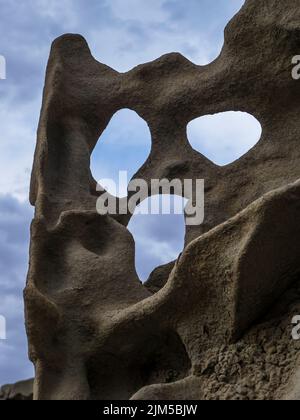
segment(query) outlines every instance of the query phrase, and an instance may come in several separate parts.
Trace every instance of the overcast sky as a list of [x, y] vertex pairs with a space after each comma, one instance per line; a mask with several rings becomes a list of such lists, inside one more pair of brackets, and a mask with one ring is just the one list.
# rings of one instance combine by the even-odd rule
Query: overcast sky
[[[25, 282], [28, 261], [29, 225], [33, 214], [27, 198], [46, 65], [51, 43], [56, 37], [68, 32], [82, 34], [87, 40], [95, 58], [121, 72], [127, 71], [138, 64], [152, 60], [165, 53], [178, 51], [197, 64], [207, 64], [219, 55], [222, 46], [224, 27], [243, 4], [243, 0], [26, 0], [0, 0], [0, 55], [5, 56], [7, 64], [7, 80], [0, 80], [0, 270], [0, 314], [7, 318], [7, 341], [0, 341], [0, 383], [13, 382], [33, 375], [32, 367], [27, 360], [27, 348], [24, 330], [22, 292]], [[92, 158], [92, 170], [96, 179], [107, 177], [116, 178], [118, 170], [128, 170], [131, 176], [143, 163], [149, 154], [151, 138], [147, 125], [132, 112], [124, 110], [115, 116], [105, 133]], [[189, 125], [189, 137], [193, 146], [218, 164], [223, 165], [235, 160], [249, 149], [259, 138], [260, 126], [252, 116], [233, 114], [199, 120]], [[137, 252], [137, 270], [142, 280], [146, 279], [154, 267], [176, 258], [183, 245], [184, 229], [183, 216], [142, 217], [136, 216], [130, 226], [136, 240]]]

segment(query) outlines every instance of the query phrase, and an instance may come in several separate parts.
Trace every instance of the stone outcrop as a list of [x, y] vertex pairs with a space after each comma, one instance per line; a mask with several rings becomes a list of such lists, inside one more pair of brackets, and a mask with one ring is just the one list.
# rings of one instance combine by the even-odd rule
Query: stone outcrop
[[31, 379], [32, 380], [22, 381], [12, 385], [6, 385], [0, 388], [0, 400], [23, 401], [29, 401], [33, 399], [33, 380]]
[[[35, 365], [35, 399], [282, 399], [299, 397], [299, 342], [291, 340], [291, 318], [300, 312], [300, 131], [299, 114], [300, 84], [291, 77], [291, 58], [300, 53], [300, 9], [298, 0], [247, 0], [241, 10], [226, 27], [224, 47], [218, 59], [206, 66], [197, 66], [178, 54], [170, 54], [121, 74], [94, 60], [83, 37], [75, 35], [65, 35], [53, 43], [48, 66], [31, 185], [31, 202], [36, 209], [31, 231], [30, 266], [25, 294], [27, 329], [31, 359]], [[148, 123], [152, 137], [152, 152], [135, 177], [145, 179], [205, 179], [205, 222], [200, 226], [187, 226], [184, 252], [174, 264], [158, 268], [145, 286], [140, 283], [134, 265], [135, 243], [127, 228], [130, 216], [101, 216], [96, 212], [97, 190], [90, 169], [90, 155], [113, 115], [122, 108], [133, 109]], [[239, 160], [225, 167], [215, 165], [190, 147], [185, 129], [191, 120], [209, 114], [233, 110], [251, 113], [260, 121], [263, 131], [261, 141]]]

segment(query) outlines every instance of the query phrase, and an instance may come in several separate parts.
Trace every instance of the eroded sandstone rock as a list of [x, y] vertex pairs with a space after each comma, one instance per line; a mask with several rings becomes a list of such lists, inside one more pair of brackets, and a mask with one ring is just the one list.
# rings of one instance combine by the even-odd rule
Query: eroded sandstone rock
[[[65, 35], [53, 43], [48, 66], [31, 186], [31, 201], [36, 210], [31, 233], [30, 267], [25, 294], [27, 330], [31, 357], [36, 369], [35, 399], [61, 399], [282, 399], [297, 396], [296, 385], [300, 367], [298, 360], [299, 343], [291, 339], [291, 317], [300, 311], [299, 289], [300, 253], [300, 175], [299, 110], [300, 84], [291, 78], [291, 59], [300, 52], [300, 8], [297, 0], [248, 0], [226, 29], [224, 46], [220, 57], [208, 66], [197, 66], [178, 54], [170, 54], [121, 74], [98, 62], [93, 58], [84, 39], [76, 35]], [[96, 183], [90, 171], [90, 155], [114, 113], [123, 108], [133, 109], [148, 123], [152, 137], [152, 151], [147, 161], [134, 177], [148, 181], [154, 178], [205, 179], [206, 191], [205, 221], [202, 226], [186, 226], [186, 249], [175, 264], [160, 268], [152, 275], [147, 288], [139, 282], [134, 265], [134, 241], [126, 227], [131, 217], [99, 216], [96, 211]], [[190, 120], [207, 114], [233, 110], [251, 113], [261, 122], [263, 130], [261, 141], [242, 158], [228, 166], [219, 167], [194, 150], [187, 141], [186, 128]]]

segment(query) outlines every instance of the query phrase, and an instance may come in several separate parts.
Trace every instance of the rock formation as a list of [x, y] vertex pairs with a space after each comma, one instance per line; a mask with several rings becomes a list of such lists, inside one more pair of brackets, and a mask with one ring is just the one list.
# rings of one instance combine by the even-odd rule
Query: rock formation
[[[31, 231], [30, 266], [25, 294], [27, 330], [31, 357], [36, 371], [34, 398], [42, 400], [115, 399], [296, 399], [300, 397], [298, 350], [300, 343], [291, 339], [292, 317], [300, 313], [300, 126], [299, 117], [300, 83], [291, 78], [292, 57], [300, 53], [300, 9], [298, 0], [248, 0], [226, 28], [224, 46], [218, 59], [206, 66], [197, 66], [179, 54], [170, 54], [121, 74], [94, 60], [83, 37], [76, 35], [64, 35], [53, 43], [48, 66], [31, 185], [31, 202], [36, 209]], [[135, 269], [135, 244], [126, 226], [131, 216], [101, 216], [95, 211], [98, 194], [90, 169], [90, 155], [114, 113], [124, 108], [134, 109], [148, 124], [152, 137], [152, 150], [146, 162], [134, 177], [145, 179], [205, 179], [205, 222], [200, 226], [186, 226], [186, 248], [176, 263], [156, 269], [147, 285], [141, 285]], [[225, 167], [215, 165], [191, 147], [186, 134], [187, 123], [198, 117], [224, 111], [242, 111], [250, 113], [260, 121], [263, 131], [260, 142], [239, 160]]]
[[12, 401], [19, 400], [24, 401], [33, 399], [33, 380], [28, 380], [26, 381], [18, 382], [17, 384], [11, 385], [6, 385], [0, 388], [0, 400], [14, 400]]

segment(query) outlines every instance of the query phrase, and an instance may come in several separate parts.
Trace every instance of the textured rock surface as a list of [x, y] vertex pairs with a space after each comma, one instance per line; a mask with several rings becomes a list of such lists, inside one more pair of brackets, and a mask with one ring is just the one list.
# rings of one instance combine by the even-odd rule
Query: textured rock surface
[[33, 398], [33, 380], [28, 380], [26, 381], [18, 382], [18, 383], [11, 385], [6, 385], [0, 388], [0, 400], [21, 400], [23, 401], [28, 400], [32, 400]]
[[[54, 42], [49, 60], [32, 177], [31, 200], [37, 211], [32, 226], [30, 266], [25, 294], [27, 330], [31, 357], [36, 369], [35, 399], [264, 399], [296, 398], [300, 366], [297, 359], [299, 342], [291, 340], [291, 318], [300, 312], [300, 181], [299, 105], [300, 84], [291, 78], [291, 58], [300, 53], [300, 10], [298, 0], [248, 0], [226, 29], [224, 46], [220, 57], [208, 66], [197, 66], [178, 54], [171, 54], [122, 74], [96, 61], [82, 36], [65, 35]], [[133, 109], [148, 123], [152, 137], [151, 155], [135, 176], [149, 181], [153, 178], [205, 179], [206, 191], [205, 221], [201, 227], [187, 226], [185, 250], [176, 263], [156, 270], [145, 287], [139, 281], [134, 264], [134, 241], [127, 228], [129, 217], [103, 217], [96, 214], [96, 183], [90, 171], [90, 155], [113, 115], [122, 108]], [[218, 167], [193, 149], [187, 140], [186, 127], [191, 120], [207, 114], [233, 110], [249, 112], [262, 123], [263, 133], [260, 142], [242, 158], [228, 166]]]

